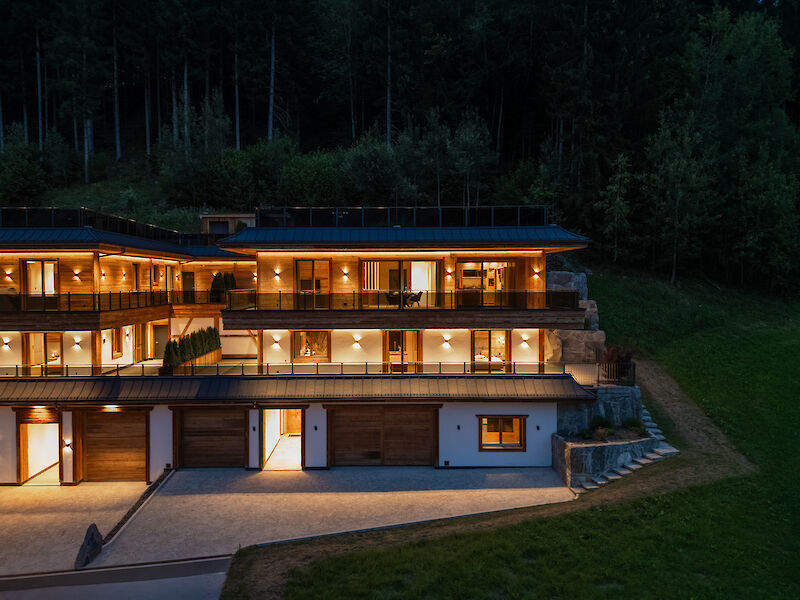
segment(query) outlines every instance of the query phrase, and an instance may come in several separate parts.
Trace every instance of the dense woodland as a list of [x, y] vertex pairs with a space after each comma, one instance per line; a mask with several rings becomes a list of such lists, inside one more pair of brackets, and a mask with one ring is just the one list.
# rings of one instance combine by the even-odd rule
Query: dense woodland
[[155, 183], [166, 207], [244, 209], [267, 204], [420, 205], [548, 204], [556, 221], [593, 237], [593, 249], [605, 260], [655, 270], [676, 282], [685, 273], [766, 289], [792, 291], [800, 278], [800, 213], [799, 75], [800, 1], [546, 0], [312, 0], [304, 1], [202, 0], [0, 0], [0, 204], [37, 206], [55, 191], [120, 177]]

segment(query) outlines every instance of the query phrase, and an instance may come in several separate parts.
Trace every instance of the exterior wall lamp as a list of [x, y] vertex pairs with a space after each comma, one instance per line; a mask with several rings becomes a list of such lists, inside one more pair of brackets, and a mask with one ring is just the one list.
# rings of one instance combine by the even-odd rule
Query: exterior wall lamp
[[5, 271], [5, 279], [10, 280], [12, 280], [12, 272], [10, 271]]
[[10, 348], [9, 341], [10, 343], [10, 338], [8, 338], [4, 337], [2, 340], [3, 344], [2, 345], [3, 350], [9, 350]]

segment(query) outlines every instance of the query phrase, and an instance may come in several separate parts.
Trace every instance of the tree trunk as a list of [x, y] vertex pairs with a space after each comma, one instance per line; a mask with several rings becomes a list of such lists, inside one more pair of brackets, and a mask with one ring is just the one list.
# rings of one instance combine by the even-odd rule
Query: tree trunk
[[89, 181], [89, 120], [85, 118], [83, 122], [84, 132], [84, 180], [87, 185]]
[[114, 31], [113, 36], [113, 91], [114, 113], [115, 137], [116, 159], [118, 162], [121, 158], [121, 145], [120, 128], [119, 105], [118, 65], [118, 55], [116, 31]]
[[437, 158], [436, 172], [437, 190], [437, 207], [441, 210], [441, 194], [440, 173], [440, 169], [438, 157]]
[[88, 120], [89, 145], [89, 154], [92, 155], [94, 154], [94, 136], [93, 119], [90, 117]]
[[0, 154], [4, 153], [4, 148], [5, 144], [4, 139], [4, 123], [3, 119], [2, 100], [2, 94], [0, 94]]
[[160, 55], [158, 43], [156, 44], [156, 60], [155, 64], [156, 70], [156, 96], [157, 130], [157, 138], [159, 145], [162, 141], [161, 136], [162, 123], [161, 112], [161, 89], [160, 66]]
[[[43, 91], [44, 113], [44, 125], [45, 145], [47, 145], [49, 138], [49, 105], [48, 96], [47, 73], [47, 69], [46, 56], [43, 62], [42, 74], [43, 82]], [[55, 128], [55, 116], [53, 119]]]
[[185, 58], [184, 65], [184, 92], [183, 96], [184, 104], [184, 140], [185, 157], [188, 162], [190, 156], [190, 142], [191, 144], [189, 126], [189, 100], [188, 77], [188, 60]]
[[178, 123], [176, 82], [175, 75], [175, 70], [173, 65], [172, 70], [171, 93], [172, 91], [172, 119], [173, 141], [176, 145], [178, 141]]
[[501, 94], [499, 110], [498, 121], [497, 133], [496, 140], [496, 151], [499, 158], [501, 154], [502, 132], [503, 120], [504, 102], [504, 90], [505, 89], [501, 88]]
[[74, 148], [76, 153], [80, 151], [79, 137], [77, 119], [73, 118], [73, 124], [74, 144]]
[[27, 105], [23, 103], [23, 121], [24, 137], [24, 141], [26, 145], [29, 143], [29, 133], [28, 120]]
[[267, 134], [267, 140], [273, 140], [273, 125], [274, 103], [275, 70], [275, 20], [273, 16], [271, 41], [270, 66], [269, 99]]
[[205, 87], [204, 110], [204, 149], [207, 154], [209, 150], [209, 124], [210, 102], [210, 78], [208, 66], [208, 61], [206, 61], [205, 76]]
[[41, 70], [41, 59], [40, 46], [39, 31], [38, 25], [35, 32], [36, 52], [36, 66], [37, 88], [38, 131], [39, 150], [40, 154], [39, 161], [43, 160], [41, 153], [43, 152], [44, 144], [43, 117], [42, 87]]
[[386, 114], [387, 136], [386, 142], [387, 144], [387, 148], [391, 148], [391, 55], [391, 1], [387, 0], [386, 8], [387, 16], [387, 80], [386, 103]]
[[234, 66], [234, 90], [235, 112], [235, 141], [237, 150], [241, 150], [240, 125], [240, 110], [239, 87], [238, 53], [238, 39], [235, 43]]
[[151, 119], [151, 96], [149, 63], [148, 64], [145, 77], [146, 77], [144, 88], [144, 101], [145, 123], [146, 156], [149, 157], [151, 153], [151, 127], [150, 123]]

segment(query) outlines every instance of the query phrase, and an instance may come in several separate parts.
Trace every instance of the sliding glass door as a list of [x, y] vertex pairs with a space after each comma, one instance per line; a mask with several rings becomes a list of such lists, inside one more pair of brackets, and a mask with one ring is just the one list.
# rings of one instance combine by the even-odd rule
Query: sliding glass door
[[302, 310], [319, 309], [327, 309], [330, 305], [330, 262], [326, 260], [296, 260], [296, 275], [297, 307]]
[[384, 372], [397, 373], [414, 373], [419, 371], [420, 356], [419, 351], [419, 330], [386, 330], [384, 334]]
[[57, 293], [57, 261], [26, 260], [25, 265], [25, 288], [26, 308], [33, 310], [54, 310], [58, 308]]
[[374, 261], [362, 261], [361, 298], [362, 308], [404, 308], [408, 309], [427, 308], [434, 308], [441, 305], [440, 290], [440, 274], [439, 261], [400, 261], [376, 260]]

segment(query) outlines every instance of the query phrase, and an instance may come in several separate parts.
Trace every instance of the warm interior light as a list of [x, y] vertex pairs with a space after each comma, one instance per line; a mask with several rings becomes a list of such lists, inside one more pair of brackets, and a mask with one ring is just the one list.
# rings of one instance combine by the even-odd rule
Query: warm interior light
[[43, 409], [46, 407], [43, 405], [34, 405], [33, 408], [36, 409]]

